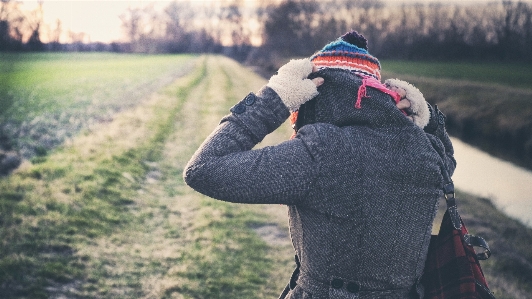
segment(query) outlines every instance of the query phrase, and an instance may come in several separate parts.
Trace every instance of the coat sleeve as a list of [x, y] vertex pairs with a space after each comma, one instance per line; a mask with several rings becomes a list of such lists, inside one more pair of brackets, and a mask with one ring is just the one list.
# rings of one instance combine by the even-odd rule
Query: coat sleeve
[[292, 205], [298, 203], [304, 198], [317, 174], [316, 161], [307, 142], [299, 138], [286, 141], [278, 145], [255, 150], [252, 148], [267, 135], [280, 126], [289, 117], [289, 111], [275, 92], [268, 87], [264, 87], [257, 95], [251, 93], [240, 102], [231, 108], [232, 113], [223, 118], [221, 122], [207, 138], [193, 156], [184, 169], [184, 180], [191, 187], [197, 191], [210, 197], [229, 202], [262, 204], [273, 203]]
[[434, 109], [429, 105], [430, 114], [430, 118], [429, 123], [424, 129], [432, 143], [434, 147], [438, 152], [442, 158], [446, 168], [450, 176], [452, 176], [456, 167], [456, 161], [454, 157], [454, 151], [453, 146], [445, 127], [445, 115], [439, 110], [436, 105]]

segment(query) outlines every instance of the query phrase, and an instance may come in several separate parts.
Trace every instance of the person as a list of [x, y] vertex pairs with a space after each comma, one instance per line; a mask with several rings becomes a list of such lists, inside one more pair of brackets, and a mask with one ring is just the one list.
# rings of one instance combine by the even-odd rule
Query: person
[[[417, 298], [423, 296], [423, 287], [419, 283], [426, 257], [438, 200], [442, 193], [443, 178], [440, 170], [443, 166], [452, 173], [455, 167], [452, 144], [445, 130], [445, 117], [439, 110], [428, 105], [420, 91], [406, 82], [396, 79], [380, 82], [380, 65], [378, 60], [368, 52], [366, 39], [353, 30], [327, 45], [310, 58], [292, 60], [282, 67], [257, 94], [251, 93], [234, 106], [191, 158], [184, 170], [184, 180], [191, 187], [201, 193], [216, 199], [236, 203], [261, 204], [281, 204], [289, 206], [289, 228], [298, 266], [285, 293], [286, 298]], [[253, 149], [263, 138], [281, 125], [290, 116], [296, 133], [292, 138], [275, 146]]]

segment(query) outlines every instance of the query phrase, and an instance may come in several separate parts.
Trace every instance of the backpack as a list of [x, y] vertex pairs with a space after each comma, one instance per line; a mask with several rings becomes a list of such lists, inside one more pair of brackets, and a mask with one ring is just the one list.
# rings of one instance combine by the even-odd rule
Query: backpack
[[[444, 215], [438, 236], [431, 236], [425, 268], [420, 281], [424, 288], [424, 299], [496, 299], [489, 288], [478, 260], [484, 260], [489, 258], [491, 254], [488, 244], [483, 238], [469, 234], [466, 227], [457, 210], [453, 183], [448, 176], [444, 176], [450, 182], [444, 185], [444, 192], [447, 205], [447, 210]], [[483, 252], [477, 254], [473, 246], [483, 248]]]

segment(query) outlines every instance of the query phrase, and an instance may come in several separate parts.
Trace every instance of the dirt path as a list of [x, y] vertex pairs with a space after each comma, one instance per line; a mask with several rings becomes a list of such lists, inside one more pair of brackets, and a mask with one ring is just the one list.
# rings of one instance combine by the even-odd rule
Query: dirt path
[[[186, 94], [186, 98], [176, 116], [174, 127], [165, 144], [160, 161], [148, 163], [149, 171], [129, 211], [135, 215], [135, 220], [125, 229], [99, 238], [79, 250], [78, 255], [86, 257], [89, 274], [86, 281], [77, 281], [53, 290], [56, 298], [69, 298], [69, 294], [89, 298], [213, 298], [212, 294], [218, 294], [217, 298], [274, 298], [282, 289], [292, 270], [292, 252], [287, 230], [286, 206], [248, 206], [220, 203], [196, 193], [183, 183], [182, 172], [184, 166], [195, 150], [233, 104], [250, 91], [256, 91], [265, 81], [239, 66], [235, 62], [223, 57], [208, 57], [205, 62], [206, 72], [199, 83]], [[247, 263], [240, 258], [230, 257], [234, 253], [240, 253], [247, 246], [255, 246], [269, 266], [260, 274], [267, 277], [252, 277], [251, 282], [228, 271], [242, 272], [257, 270], [252, 266], [236, 269], [232, 263]], [[291, 133], [284, 127], [261, 145], [285, 139]], [[216, 268], [220, 275], [200, 276], [206, 266]], [[230, 223], [224, 218], [228, 216], [238, 219]], [[240, 231], [231, 238], [227, 231]], [[222, 276], [232, 276], [231, 280], [223, 282]], [[215, 224], [226, 229], [212, 228]], [[249, 285], [250, 290], [240, 289]], [[223, 261], [213, 260], [215, 256]]]

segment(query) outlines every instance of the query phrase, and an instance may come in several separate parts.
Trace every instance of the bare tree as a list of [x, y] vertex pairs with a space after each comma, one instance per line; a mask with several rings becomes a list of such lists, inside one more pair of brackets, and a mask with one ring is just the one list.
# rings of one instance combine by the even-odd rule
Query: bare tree
[[193, 9], [190, 2], [171, 2], [164, 11], [166, 22], [166, 38], [168, 42], [168, 50], [171, 52], [183, 52], [188, 50], [190, 37], [188, 31], [193, 31], [192, 17], [191, 12]]
[[4, 50], [7, 49], [11, 41], [10, 30], [9, 15], [8, 10], [9, 10], [8, 6], [8, 2], [7, 0], [3, 0], [1, 1], [0, 2], [0, 50]]
[[274, 51], [284, 56], [291, 56], [308, 55], [315, 50], [312, 42], [314, 13], [317, 11], [318, 5], [317, 1], [305, 1], [287, 0], [276, 7], [272, 7], [267, 14], [267, 18], [264, 25], [264, 38], [263, 36], [264, 46], [269, 50]]
[[[435, 3], [405, 4], [401, 6], [386, 6], [382, 1], [362, 0], [330, 0], [326, 1], [308, 0], [256, 0], [254, 11], [248, 11], [243, 0], [214, 1], [201, 5], [191, 0], [172, 1], [162, 13], [139, 9], [130, 9], [122, 15], [123, 27], [135, 51], [189, 52], [218, 51], [223, 43], [227, 54], [254, 52], [250, 59], [254, 61], [309, 55], [314, 51], [345, 32], [354, 29], [365, 35], [370, 42], [371, 52], [379, 57], [386, 58], [421, 59], [455, 59], [490, 58], [532, 60], [532, 9], [529, 3], [507, 1], [471, 6], [464, 4]], [[251, 49], [251, 38], [261, 35], [262, 43], [259, 50]], [[253, 32], [248, 24], [252, 20], [259, 25], [258, 31]], [[11, 35], [16, 37], [16, 30], [11, 30]]]
[[527, 4], [520, 1], [516, 3], [511, 1], [506, 0], [502, 2], [503, 10], [501, 17], [498, 21], [498, 25], [497, 34], [499, 54], [501, 59], [512, 60], [526, 56], [530, 57], [532, 53], [531, 42], [530, 38], [532, 29], [530, 29], [532, 14], [532, 8]]
[[43, 44], [40, 38], [40, 30], [43, 23], [43, 1], [41, 0], [38, 3], [38, 7], [27, 16], [27, 22], [28, 32], [30, 32], [28, 40], [26, 44], [29, 50], [38, 51], [43, 49]]
[[55, 28], [51, 33], [50, 38], [50, 42], [59, 44], [62, 33], [62, 23], [60, 19], [57, 19]]
[[159, 51], [159, 40], [163, 38], [165, 34], [164, 30], [161, 26], [160, 17], [158, 13], [154, 10], [153, 6], [147, 6], [143, 8], [135, 8], [129, 7], [120, 17], [122, 23], [122, 27], [125, 32], [131, 47], [130, 50], [133, 52], [139, 52], [150, 53]]
[[22, 25], [24, 24], [25, 19], [22, 13], [19, 8], [19, 2], [8, 0], [0, 0], [0, 50], [15, 50], [20, 49], [23, 43]]
[[133, 8], [129, 7], [120, 17], [122, 22], [122, 26], [130, 43], [135, 43], [140, 39], [141, 33], [142, 10], [139, 8]]

